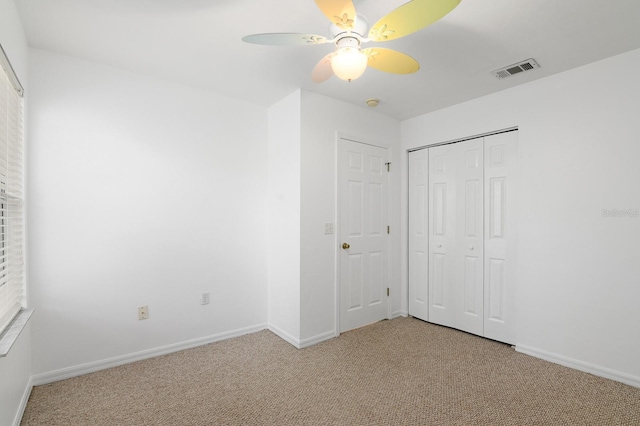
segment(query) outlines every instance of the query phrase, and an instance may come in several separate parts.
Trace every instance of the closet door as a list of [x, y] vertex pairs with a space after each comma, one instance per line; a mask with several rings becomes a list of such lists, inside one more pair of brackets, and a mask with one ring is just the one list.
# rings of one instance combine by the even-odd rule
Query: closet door
[[[409, 153], [409, 313], [415, 317], [507, 343], [515, 344], [517, 240], [516, 232], [517, 184], [517, 132], [514, 131], [426, 149]], [[424, 223], [428, 223], [428, 234], [424, 232]]]
[[409, 172], [409, 282], [409, 315], [427, 321], [428, 317], [428, 221], [428, 149], [422, 149], [417, 151], [410, 152], [408, 156]]
[[483, 335], [483, 190], [483, 143], [481, 138], [429, 149], [429, 212], [430, 222], [429, 261], [429, 321], [477, 334]]
[[484, 310], [485, 314], [484, 329], [484, 336], [496, 340], [512, 344], [516, 343], [515, 338], [516, 305], [517, 227], [517, 144], [518, 132], [510, 132], [485, 137], [485, 230], [486, 234], [485, 243]]
[[456, 314], [454, 327], [474, 334], [483, 335], [484, 309], [483, 298], [484, 242], [483, 221], [484, 181], [483, 138], [475, 139], [455, 144], [455, 153], [457, 162], [456, 179], [456, 230], [454, 267], [457, 273], [454, 288], [456, 304]]
[[452, 144], [429, 148], [429, 310], [428, 317], [430, 322], [447, 326], [455, 327], [455, 284], [457, 277], [455, 266], [456, 212], [456, 148]]

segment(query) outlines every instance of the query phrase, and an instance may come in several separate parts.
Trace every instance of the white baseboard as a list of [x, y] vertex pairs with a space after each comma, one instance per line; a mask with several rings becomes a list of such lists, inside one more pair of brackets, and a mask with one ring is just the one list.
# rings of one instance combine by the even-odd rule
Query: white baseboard
[[268, 329], [282, 339], [291, 344], [295, 347], [299, 349], [301, 348], [301, 341], [283, 330], [277, 326], [272, 324], [268, 324]]
[[268, 329], [281, 338], [295, 347], [301, 349], [312, 346], [318, 343], [337, 337], [338, 334], [334, 331], [330, 331], [308, 338], [302, 340], [294, 337], [277, 326], [272, 324], [268, 324]]
[[304, 348], [309, 347], [324, 341], [337, 337], [337, 333], [334, 331], [330, 331], [305, 339], [301, 340], [300, 348]]
[[112, 358], [88, 363], [34, 375], [31, 378], [32, 385], [36, 386], [50, 383], [126, 364], [137, 361], [151, 358], [224, 340], [260, 331], [267, 328], [267, 324], [258, 324], [253, 326], [247, 327], [187, 341], [137, 352]]
[[393, 318], [402, 317], [408, 317], [408, 312], [406, 311], [401, 310], [399, 311], [394, 311], [392, 314], [392, 320]]
[[640, 377], [631, 375], [594, 364], [575, 359], [524, 345], [516, 345], [515, 350], [522, 353], [551, 362], [601, 377], [624, 383], [628, 385], [640, 388]]
[[30, 396], [33, 386], [33, 382], [32, 378], [29, 378], [27, 385], [25, 389], [21, 398], [20, 403], [13, 422], [13, 426], [20, 426], [23, 415], [27, 405], [28, 400]]

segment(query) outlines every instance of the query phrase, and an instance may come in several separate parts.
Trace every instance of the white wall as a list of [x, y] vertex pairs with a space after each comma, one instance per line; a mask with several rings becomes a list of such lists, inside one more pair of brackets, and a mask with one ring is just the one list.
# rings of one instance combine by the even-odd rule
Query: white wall
[[301, 337], [303, 346], [333, 335], [337, 332], [336, 315], [336, 257], [338, 249], [337, 233], [324, 235], [324, 223], [337, 223], [336, 208], [337, 192], [337, 133], [342, 133], [362, 142], [373, 143], [390, 148], [392, 167], [390, 182], [391, 228], [398, 231], [391, 234], [391, 308], [393, 315], [400, 315], [400, 237], [399, 226], [400, 168], [394, 168], [393, 164], [399, 165], [400, 122], [367, 109], [355, 106], [307, 91], [302, 91], [301, 203]]
[[[9, 425], [14, 424], [14, 420], [19, 419], [29, 394], [31, 386], [31, 326], [29, 322], [20, 335], [7, 356], [0, 359], [0, 425]], [[25, 89], [27, 98], [30, 93], [30, 86], [28, 80], [28, 46], [13, 0], [0, 0], [0, 43], [5, 51], [21, 83]], [[29, 104], [28, 99], [25, 99], [25, 116], [28, 112]], [[25, 151], [29, 150], [27, 135], [25, 135]], [[28, 169], [26, 182], [28, 186]]]
[[[640, 154], [640, 83], [636, 71], [640, 65], [640, 49], [625, 54], [403, 122], [402, 131], [404, 170], [406, 170], [406, 150], [412, 148], [514, 126], [519, 126], [520, 192], [518, 243], [519, 260], [518, 279], [519, 304], [518, 348], [529, 353], [640, 386], [640, 323], [637, 314], [640, 297], [640, 248], [636, 240], [640, 235], [640, 217], [607, 218], [602, 216], [602, 209], [640, 209], [640, 169], [637, 165]], [[406, 197], [406, 172], [403, 176], [403, 193]], [[403, 282], [406, 283], [406, 262], [403, 262]], [[406, 199], [401, 204], [406, 219]]]
[[[324, 223], [337, 224], [336, 210], [337, 190], [337, 133], [349, 135], [358, 140], [390, 147], [394, 162], [399, 163], [400, 123], [396, 120], [352, 105], [310, 92], [299, 90], [269, 108], [269, 328], [297, 347], [304, 347], [335, 336], [337, 332], [336, 315], [337, 276], [336, 272], [337, 234], [324, 235]], [[400, 310], [399, 250], [400, 232], [392, 236], [391, 266], [392, 310], [398, 315]], [[391, 225], [399, 230], [399, 173], [391, 173]]]
[[268, 319], [270, 329], [295, 346], [299, 346], [300, 334], [300, 175], [300, 121], [301, 97], [299, 89], [268, 109], [268, 173], [269, 177], [268, 200], [269, 219], [268, 226], [269, 243], [268, 250]]
[[[31, 153], [28, 158], [30, 177], [30, 271], [33, 308], [33, 370], [39, 383], [157, 353], [265, 327], [267, 319], [266, 199], [267, 109], [202, 91], [115, 70], [109, 67], [31, 49]], [[149, 305], [149, 320], [137, 320], [137, 306]], [[211, 293], [211, 304], [200, 306], [200, 294], [207, 291]]]

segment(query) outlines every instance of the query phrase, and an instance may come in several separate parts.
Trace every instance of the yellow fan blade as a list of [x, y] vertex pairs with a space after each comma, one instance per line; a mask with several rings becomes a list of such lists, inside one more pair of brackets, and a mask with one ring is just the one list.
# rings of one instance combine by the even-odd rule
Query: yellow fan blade
[[369, 35], [369, 39], [376, 41], [387, 41], [403, 37], [419, 30], [437, 21], [446, 15], [455, 8], [459, 4], [461, 0], [414, 0], [406, 3], [396, 9], [381, 19], [372, 26]]
[[352, 0], [315, 0], [316, 4], [332, 23], [344, 30], [349, 30], [353, 29], [356, 17], [355, 7]]
[[333, 52], [324, 57], [318, 62], [313, 71], [311, 76], [314, 83], [320, 83], [328, 79], [335, 74], [331, 66], [331, 58], [336, 54]]
[[369, 48], [363, 49], [363, 53], [369, 57], [368, 66], [385, 72], [397, 74], [409, 74], [418, 71], [420, 67], [419, 63], [412, 57], [403, 53], [391, 49], [381, 48]]

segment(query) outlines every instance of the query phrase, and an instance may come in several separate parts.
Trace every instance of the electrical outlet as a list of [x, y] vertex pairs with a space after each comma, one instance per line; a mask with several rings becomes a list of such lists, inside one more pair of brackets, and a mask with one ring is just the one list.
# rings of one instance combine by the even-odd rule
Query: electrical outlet
[[141, 320], [148, 319], [148, 306], [144, 305], [146, 306], [139, 306], [138, 309], [138, 319]]
[[209, 304], [210, 300], [210, 293], [208, 292], [203, 292], [201, 295], [201, 304], [204, 305]]
[[325, 223], [324, 226], [324, 234], [329, 235], [329, 234], [333, 234], [333, 223]]

